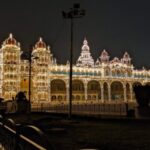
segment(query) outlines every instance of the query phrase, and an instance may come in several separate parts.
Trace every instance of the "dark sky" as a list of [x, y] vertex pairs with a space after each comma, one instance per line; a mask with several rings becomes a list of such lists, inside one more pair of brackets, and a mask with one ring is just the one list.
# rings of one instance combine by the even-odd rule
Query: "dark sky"
[[121, 58], [125, 51], [128, 51], [131, 56], [136, 68], [142, 68], [142, 66], [149, 68], [150, 52], [150, 2], [147, 0], [77, 0], [10, 0], [0, 1], [0, 42], [2, 42], [8, 35], [11, 32], [20, 43], [23, 50], [28, 50], [32, 44], [32, 47], [41, 35], [47, 44], [51, 46], [52, 52], [57, 59], [59, 63], [65, 63], [69, 59], [70, 25], [70, 21], [62, 19], [61, 10], [68, 10], [72, 7], [74, 3], [80, 2], [82, 8], [86, 9], [86, 15], [84, 18], [75, 20], [74, 29], [74, 60], [76, 60], [80, 54], [82, 42], [85, 36], [89, 43], [91, 50], [92, 55], [95, 60], [100, 56], [101, 51], [105, 48], [109, 52], [111, 59], [116, 56]]

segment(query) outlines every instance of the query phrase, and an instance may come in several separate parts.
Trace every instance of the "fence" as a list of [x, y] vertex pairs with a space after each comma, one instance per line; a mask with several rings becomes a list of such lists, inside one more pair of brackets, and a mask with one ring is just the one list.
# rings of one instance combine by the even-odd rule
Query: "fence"
[[[80, 102], [78, 103], [73, 103], [72, 106], [72, 114], [78, 114], [83, 115], [81, 114], [94, 115], [101, 115], [118, 116], [126, 116], [128, 111], [132, 108], [131, 106], [135, 104], [119, 103], [82, 103], [84, 102], [80, 103]], [[41, 112], [46, 112], [63, 113], [67, 113], [68, 111], [68, 104], [66, 103], [43, 103], [39, 104], [32, 104], [32, 111]]]

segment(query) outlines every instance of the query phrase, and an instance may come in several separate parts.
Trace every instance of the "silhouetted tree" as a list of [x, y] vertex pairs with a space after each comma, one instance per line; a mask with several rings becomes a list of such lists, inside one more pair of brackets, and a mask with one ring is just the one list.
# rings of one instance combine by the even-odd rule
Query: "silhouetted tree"
[[137, 102], [139, 105], [140, 106], [148, 107], [149, 106], [150, 98], [150, 86], [148, 85], [143, 86], [139, 85], [138, 85], [134, 87], [135, 97], [137, 101]]

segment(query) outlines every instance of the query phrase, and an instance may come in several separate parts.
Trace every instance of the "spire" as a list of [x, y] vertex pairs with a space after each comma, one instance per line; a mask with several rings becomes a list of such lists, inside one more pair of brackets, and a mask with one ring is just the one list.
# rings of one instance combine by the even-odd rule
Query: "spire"
[[83, 45], [88, 45], [88, 43], [86, 39], [86, 38], [85, 36], [83, 43]]
[[43, 42], [43, 40], [41, 36], [39, 39], [39, 42]]
[[90, 47], [88, 46], [88, 42], [86, 38], [84, 38], [82, 47], [81, 48], [81, 53], [77, 61], [76, 66], [94, 66], [94, 61], [91, 55], [90, 51]]
[[10, 40], [11, 39], [13, 38], [13, 34], [11, 32], [9, 35]]
[[86, 38], [84, 38], [82, 48], [81, 47], [82, 51], [89, 51], [90, 49], [88, 45], [88, 42]]

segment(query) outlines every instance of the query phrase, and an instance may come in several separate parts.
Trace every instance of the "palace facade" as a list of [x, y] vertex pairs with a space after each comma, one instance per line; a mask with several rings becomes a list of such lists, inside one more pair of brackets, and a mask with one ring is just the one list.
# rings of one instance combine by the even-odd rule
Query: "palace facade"
[[[90, 101], [101, 102], [135, 102], [135, 98], [133, 90], [133, 87], [138, 84], [143, 85], [150, 84], [150, 71], [145, 69], [136, 70], [131, 62], [131, 58], [126, 51], [121, 59], [116, 57], [110, 61], [110, 56], [106, 50], [103, 50], [98, 58], [95, 63], [90, 52], [90, 48], [86, 39], [85, 38], [81, 47], [81, 53], [77, 61], [73, 66], [73, 76], [72, 89], [73, 93], [72, 98], [74, 102]], [[33, 103], [54, 102], [67, 102], [69, 97], [69, 61], [65, 64], [58, 65], [56, 60], [53, 56], [49, 47], [45, 43], [41, 37], [35, 45], [32, 51], [31, 83], [31, 99]], [[23, 51], [21, 51], [20, 45], [13, 36], [11, 33], [9, 36], [3, 43], [0, 50], [0, 97], [2, 97], [6, 100], [10, 100], [15, 96], [17, 92], [22, 91], [26, 92], [28, 97], [29, 77], [29, 61], [21, 58]]]

